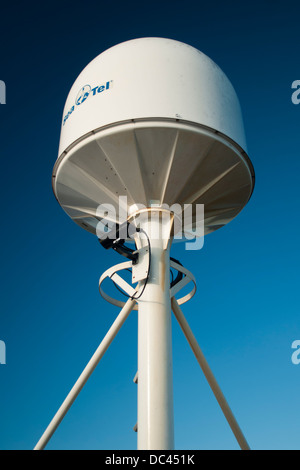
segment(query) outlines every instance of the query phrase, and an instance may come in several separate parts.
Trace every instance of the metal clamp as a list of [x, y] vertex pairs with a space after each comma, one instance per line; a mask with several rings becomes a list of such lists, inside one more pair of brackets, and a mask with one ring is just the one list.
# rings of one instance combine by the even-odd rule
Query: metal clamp
[[[120, 307], [124, 306], [126, 302], [120, 301], [113, 298], [104, 292], [101, 286], [103, 282], [106, 278], [110, 278], [122, 289], [126, 292], [128, 296], [134, 296], [138, 289], [135, 289], [130, 285], [122, 278], [116, 272], [126, 269], [132, 269], [132, 261], [127, 261], [113, 266], [104, 272], [101, 276], [99, 280], [99, 291], [101, 296], [107, 301], [112, 304]], [[136, 304], [132, 310], [138, 310], [138, 306]]]
[[[127, 261], [113, 266], [104, 272], [101, 276], [99, 280], [99, 290], [100, 294], [104, 299], [110, 303], [119, 307], [123, 307], [126, 302], [115, 299], [104, 292], [102, 285], [103, 281], [107, 278], [109, 278], [123, 290], [130, 297], [135, 295], [138, 291], [139, 287], [134, 288], [129, 284], [120, 276], [116, 273], [119, 271], [132, 268], [132, 261]], [[183, 273], [184, 277], [175, 285], [170, 289], [170, 298], [174, 297], [178, 292], [191, 282], [193, 283], [193, 289], [186, 295], [176, 300], [180, 306], [181, 305], [187, 302], [195, 295], [196, 291], [196, 281], [192, 273], [181, 265], [171, 260], [170, 262], [170, 266], [175, 269]], [[135, 305], [134, 310], [138, 310], [138, 305]]]

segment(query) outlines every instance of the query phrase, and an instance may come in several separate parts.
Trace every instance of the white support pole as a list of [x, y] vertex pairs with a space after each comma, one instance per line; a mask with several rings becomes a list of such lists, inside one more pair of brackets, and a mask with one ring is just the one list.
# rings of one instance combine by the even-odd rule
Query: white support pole
[[[170, 263], [169, 256], [170, 234], [170, 220], [163, 222], [161, 211], [149, 210], [144, 219], [139, 217], [139, 224], [149, 237], [151, 261], [149, 277], [144, 291], [139, 301], [138, 314], [138, 450], [174, 450], [173, 385], [172, 366], [171, 313], [170, 290]], [[147, 239], [142, 232], [139, 237], [140, 244], [147, 246]]]
[[172, 301], [172, 309], [179, 324], [190, 345], [203, 372], [219, 404], [228, 423], [242, 450], [251, 450], [227, 402], [206, 360], [204, 355], [199, 346], [178, 304], [177, 300], [173, 296]]
[[136, 302], [135, 300], [129, 299], [124, 306], [95, 352], [66, 398], [36, 445], [34, 450], [43, 450], [59, 425], [92, 373], [105, 353], [133, 308]]

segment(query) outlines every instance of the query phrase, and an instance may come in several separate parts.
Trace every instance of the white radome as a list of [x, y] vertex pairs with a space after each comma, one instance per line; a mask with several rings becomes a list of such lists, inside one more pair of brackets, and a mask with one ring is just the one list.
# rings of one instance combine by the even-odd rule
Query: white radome
[[94, 59], [81, 73], [72, 87], [64, 108], [58, 157], [53, 172], [53, 187], [55, 195], [62, 207], [75, 222], [94, 234], [99, 220], [97, 209], [100, 204], [112, 204], [116, 211], [116, 222], [119, 222], [119, 196], [127, 196], [127, 209], [139, 203], [149, 208], [152, 201], [171, 206], [175, 204], [204, 204], [205, 218], [205, 234], [212, 232], [231, 221], [247, 203], [252, 193], [254, 184], [254, 171], [247, 152], [240, 106], [235, 92], [229, 80], [217, 65], [204, 54], [193, 47], [174, 40], [158, 38], [141, 38], [122, 43], [107, 50]]
[[[240, 107], [234, 89], [222, 71], [206, 56], [194, 48], [174, 40], [155, 38], [143, 38], [122, 43], [102, 53], [83, 70], [70, 91], [63, 114], [59, 154], [53, 172], [53, 190], [61, 206], [76, 223], [99, 237], [103, 248], [113, 248], [130, 260], [105, 270], [99, 281], [99, 292], [108, 302], [123, 307], [120, 312], [36, 445], [37, 450], [44, 448], [84, 386], [132, 310], [138, 310], [138, 370], [135, 381], [138, 385], [137, 415], [137, 450], [174, 450], [174, 434], [172, 346], [172, 310], [241, 448], [247, 450], [249, 446], [179, 306], [192, 298], [196, 291], [195, 276], [170, 256], [171, 243], [176, 236], [175, 219], [183, 209], [184, 235], [188, 239], [188, 229], [193, 232], [204, 225], [204, 232], [197, 232], [198, 237], [216, 230], [231, 221], [247, 203], [253, 190], [255, 172], [247, 155]], [[110, 279], [128, 298], [125, 303], [106, 295], [101, 286], [104, 279]], [[121, 235], [122, 228], [128, 228], [128, 223], [134, 230], [135, 251], [123, 245], [130, 235]], [[114, 237], [103, 234], [106, 220], [115, 223], [122, 223]], [[117, 273], [126, 269], [132, 272], [132, 286]], [[193, 287], [191, 291], [178, 299], [174, 297], [191, 283]], [[204, 222], [197, 217], [198, 204], [204, 207]], [[188, 228], [184, 218], [192, 206]], [[170, 215], [170, 209], [176, 204], [180, 211]], [[99, 206], [107, 207], [102, 215]], [[179, 273], [174, 278], [172, 269]], [[99, 225], [104, 228], [99, 235]]]

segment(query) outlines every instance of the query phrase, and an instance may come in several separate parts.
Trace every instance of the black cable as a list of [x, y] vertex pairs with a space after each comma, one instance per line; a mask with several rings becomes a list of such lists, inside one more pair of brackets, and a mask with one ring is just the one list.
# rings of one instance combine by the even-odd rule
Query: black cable
[[[117, 239], [110, 245], [115, 251], [124, 256], [132, 260], [132, 263], [135, 264], [138, 259], [138, 254], [128, 247], [124, 245], [125, 240], [121, 239]], [[147, 234], [144, 230], [140, 228], [136, 228], [136, 231], [144, 233], [147, 239], [149, 256], [148, 269], [147, 277], [145, 281], [141, 292], [138, 297], [129, 295], [121, 289], [119, 287], [115, 282], [111, 279], [118, 291], [128, 298], [130, 298], [133, 300], [138, 300], [143, 294], [149, 279], [150, 274], [151, 262], [151, 249], [150, 240]], [[170, 287], [171, 288], [177, 284], [183, 277], [184, 275], [182, 272], [178, 271], [176, 276], [174, 280], [173, 271], [170, 269], [171, 278]], [[177, 260], [171, 257], [169, 259], [182, 266], [182, 264]], [[116, 273], [114, 273], [109, 277], [111, 278]], [[99, 240], [102, 245], [104, 243]]]
[[170, 267], [170, 271], [171, 279], [170, 285], [171, 287], [174, 280], [174, 277], [172, 269]]
[[[148, 282], [149, 278], [151, 263], [151, 249], [149, 237], [145, 231], [141, 229], [142, 230], [138, 230], [141, 231], [146, 235], [148, 243], [149, 259], [148, 266], [148, 270], [147, 277], [142, 290], [138, 297], [132, 296], [131, 296], [125, 292], [113, 281], [112, 276], [116, 273], [113, 273], [110, 277], [110, 278], [117, 289], [121, 294], [128, 298], [130, 298], [133, 300], [138, 300], [142, 295]], [[171, 276], [170, 289], [174, 286], [182, 279], [184, 275], [183, 273], [178, 271], [178, 272], [175, 279], [174, 278], [172, 270], [170, 269]], [[174, 258], [170, 257], [170, 261], [171, 260], [182, 266], [183, 266], [181, 262], [180, 262]], [[130, 272], [131, 272], [129, 268], [125, 269]]]
[[[178, 271], [175, 279], [172, 278], [170, 285], [171, 288], [177, 284], [183, 277], [184, 276], [185, 276], [182, 272]], [[180, 265], [183, 266], [182, 263], [174, 258], [170, 257], [170, 261], [171, 260]]]
[[[112, 276], [116, 273], [113, 273], [110, 277], [110, 278], [114, 284], [118, 291], [128, 298], [130, 298], [133, 300], [137, 300], [141, 297], [144, 292], [144, 291], [149, 279], [151, 264], [151, 247], [149, 238], [146, 232], [142, 229], [137, 229], [138, 232], [141, 232], [145, 234], [147, 238], [148, 246], [149, 259], [148, 264], [148, 270], [147, 277], [144, 284], [141, 292], [138, 297], [128, 295], [128, 294], [121, 290], [117, 284], [113, 281]], [[128, 250], [130, 250], [129, 247]]]
[[[112, 276], [117, 272], [114, 272], [110, 277], [110, 278], [114, 285], [121, 294], [128, 298], [132, 298], [130, 299], [134, 298], [128, 294], [121, 289], [118, 285], [112, 278]], [[127, 271], [132, 272], [129, 268], [126, 268]]]
[[147, 278], [146, 278], [142, 291], [138, 297], [133, 296], [130, 298], [136, 300], [139, 299], [144, 292], [146, 286], [148, 282], [150, 274], [151, 262], [151, 247], [150, 240], [147, 234], [144, 230], [139, 228], [137, 231], [140, 232], [144, 233], [146, 236], [148, 244], [148, 251], [149, 255], [148, 268]]
[[133, 264], [135, 264], [136, 263], [138, 258], [138, 254], [128, 247], [124, 245], [125, 241], [126, 240], [117, 239], [119, 240], [114, 241], [112, 247], [115, 251], [131, 260], [132, 260]]
[[[126, 293], [122, 290], [121, 289], [116, 283], [117, 282], [113, 281], [113, 278], [112, 280], [110, 276], [111, 281], [112, 281], [114, 285], [120, 293], [128, 298], [132, 298], [131, 296]], [[115, 274], [114, 272], [112, 275]]]

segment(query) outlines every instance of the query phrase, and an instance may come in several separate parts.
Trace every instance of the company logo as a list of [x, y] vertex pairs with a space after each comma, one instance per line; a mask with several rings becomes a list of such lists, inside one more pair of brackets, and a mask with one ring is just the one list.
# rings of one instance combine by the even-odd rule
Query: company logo
[[113, 81], [114, 80], [111, 80], [106, 82], [106, 83], [102, 85], [98, 85], [92, 88], [92, 86], [88, 84], [84, 85], [79, 91], [76, 96], [75, 103], [69, 110], [63, 119], [63, 124], [64, 126], [67, 120], [70, 116], [77, 108], [79, 106], [80, 106], [87, 101], [86, 100], [90, 97], [92, 97], [102, 93], [108, 90], [112, 87]]
[[91, 90], [91, 86], [89, 85], [85, 85], [79, 92], [77, 96], [75, 101], [76, 105], [80, 105], [81, 104], [89, 97]]

